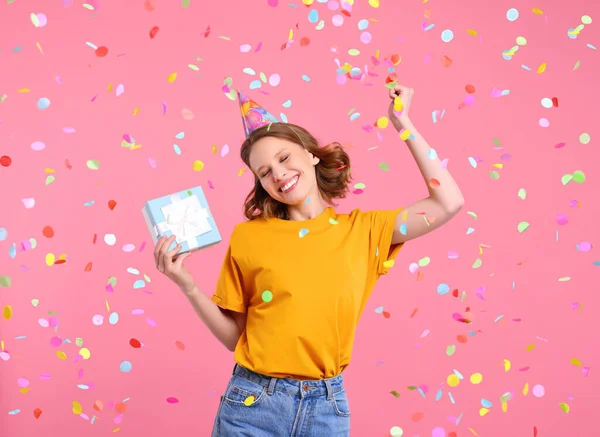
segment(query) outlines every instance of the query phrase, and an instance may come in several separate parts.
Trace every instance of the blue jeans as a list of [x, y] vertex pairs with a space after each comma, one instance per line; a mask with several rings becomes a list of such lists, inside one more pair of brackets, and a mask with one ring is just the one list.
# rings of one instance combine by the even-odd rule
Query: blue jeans
[[305, 381], [283, 378], [273, 378], [253, 372], [236, 364], [234, 368], [233, 375], [221, 400], [212, 432], [212, 437], [348, 437], [350, 433], [350, 411], [347, 397], [344, 388], [342, 374], [330, 379]]

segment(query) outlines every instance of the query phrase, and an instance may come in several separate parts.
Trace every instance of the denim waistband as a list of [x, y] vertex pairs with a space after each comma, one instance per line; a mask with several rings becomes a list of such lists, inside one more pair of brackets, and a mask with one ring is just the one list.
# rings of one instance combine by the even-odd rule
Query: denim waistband
[[299, 380], [288, 378], [277, 378], [257, 373], [237, 364], [234, 367], [233, 374], [263, 386], [267, 388], [268, 394], [272, 394], [274, 390], [287, 393], [291, 395], [297, 395], [303, 398], [309, 396], [326, 396], [330, 400], [336, 392], [344, 391], [343, 376], [342, 374], [332, 378], [317, 380]]

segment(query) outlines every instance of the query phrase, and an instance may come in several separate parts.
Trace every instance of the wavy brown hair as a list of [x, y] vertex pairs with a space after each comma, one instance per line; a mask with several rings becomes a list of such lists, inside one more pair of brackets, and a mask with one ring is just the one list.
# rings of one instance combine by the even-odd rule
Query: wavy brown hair
[[[252, 146], [261, 139], [267, 137], [273, 137], [283, 139], [292, 142], [301, 146], [320, 160], [315, 169], [318, 188], [323, 199], [332, 206], [336, 206], [333, 199], [345, 198], [349, 190], [348, 186], [352, 178], [349, 156], [340, 144], [336, 142], [320, 147], [318, 140], [304, 128], [293, 124], [285, 123], [273, 123], [255, 130], [248, 137], [241, 146], [241, 159], [250, 168], [249, 160]], [[254, 178], [254, 187], [246, 198], [244, 205], [244, 214], [248, 220], [274, 217], [289, 220], [287, 205], [272, 198], [262, 186], [259, 178], [255, 173]]]

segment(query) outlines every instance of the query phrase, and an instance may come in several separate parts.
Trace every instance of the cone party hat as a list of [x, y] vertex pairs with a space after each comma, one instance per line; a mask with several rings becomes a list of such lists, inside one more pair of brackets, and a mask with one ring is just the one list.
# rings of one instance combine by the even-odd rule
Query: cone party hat
[[242, 119], [243, 124], [246, 136], [247, 137], [255, 130], [266, 125], [279, 122], [276, 118], [265, 109], [253, 100], [247, 97], [244, 93], [239, 90], [237, 90], [238, 97]]

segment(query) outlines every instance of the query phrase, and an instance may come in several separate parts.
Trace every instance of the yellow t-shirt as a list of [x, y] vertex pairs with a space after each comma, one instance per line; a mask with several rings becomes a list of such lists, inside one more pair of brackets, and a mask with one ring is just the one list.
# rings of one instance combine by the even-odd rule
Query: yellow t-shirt
[[234, 229], [212, 301], [221, 307], [236, 312], [247, 312], [247, 325], [235, 349], [234, 358], [239, 365], [267, 376], [305, 380], [329, 378], [339, 375], [349, 364], [353, 347], [356, 327], [368, 299], [379, 277], [387, 273], [390, 266], [384, 262], [395, 258], [403, 244], [391, 245], [396, 218], [401, 209], [363, 212], [357, 209], [348, 214], [338, 214], [330, 206], [320, 216], [304, 221], [292, 221], [277, 219], [259, 219], [241, 223]]

